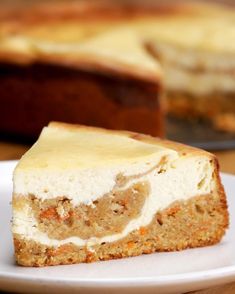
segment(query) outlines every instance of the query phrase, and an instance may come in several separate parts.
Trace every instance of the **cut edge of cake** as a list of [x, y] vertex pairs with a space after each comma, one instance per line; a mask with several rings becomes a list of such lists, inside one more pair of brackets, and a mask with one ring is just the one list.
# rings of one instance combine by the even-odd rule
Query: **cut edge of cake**
[[123, 131], [114, 131], [90, 127], [57, 123], [52, 123], [42, 133], [37, 143], [21, 160], [14, 172], [13, 217], [13, 232], [17, 264], [28, 266], [39, 266], [87, 262], [132, 256], [159, 251], [171, 251], [210, 245], [219, 242], [224, 234], [229, 222], [226, 198], [219, 174], [218, 162], [215, 156], [202, 150], [140, 134]]

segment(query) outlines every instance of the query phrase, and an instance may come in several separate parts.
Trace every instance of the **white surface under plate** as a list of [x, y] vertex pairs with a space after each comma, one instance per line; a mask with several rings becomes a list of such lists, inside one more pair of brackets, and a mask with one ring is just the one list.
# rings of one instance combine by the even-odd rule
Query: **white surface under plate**
[[214, 246], [203, 248], [186, 250], [181, 252], [162, 253], [158, 253], [123, 259], [86, 264], [40, 268], [25, 268], [17, 266], [14, 262], [12, 240], [10, 231], [11, 209], [10, 205], [12, 190], [12, 171], [16, 163], [15, 161], [10, 161], [6, 162], [0, 162], [0, 278], [0, 290], [5, 290], [26, 293], [66, 293], [121, 293], [165, 293], [179, 293], [201, 289], [221, 284], [230, 282], [235, 280], [235, 176], [222, 174], [222, 178], [227, 194], [230, 212], [230, 228], [220, 244]]

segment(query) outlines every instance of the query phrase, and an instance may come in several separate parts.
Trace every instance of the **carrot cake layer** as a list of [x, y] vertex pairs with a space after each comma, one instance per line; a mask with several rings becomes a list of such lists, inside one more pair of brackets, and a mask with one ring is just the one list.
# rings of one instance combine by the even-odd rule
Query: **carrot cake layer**
[[128, 256], [157, 251], [168, 251], [213, 244], [220, 241], [228, 225], [228, 215], [224, 191], [220, 180], [217, 160], [214, 155], [198, 149], [140, 134], [123, 131], [114, 131], [90, 127], [57, 123], [53, 123], [44, 128], [37, 142], [21, 159], [14, 172], [13, 215], [13, 230], [16, 259], [19, 264], [30, 266], [38, 266], [100, 260]]

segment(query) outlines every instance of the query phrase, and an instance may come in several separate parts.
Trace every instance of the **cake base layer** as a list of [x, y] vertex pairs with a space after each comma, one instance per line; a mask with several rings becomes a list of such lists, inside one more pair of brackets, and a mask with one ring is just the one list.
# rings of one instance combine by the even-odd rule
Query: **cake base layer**
[[173, 251], [205, 246], [211, 245], [220, 241], [228, 225], [228, 217], [226, 200], [223, 193], [216, 194], [196, 196], [186, 201], [177, 201], [165, 209], [157, 213], [151, 223], [147, 226], [134, 231], [121, 240], [110, 243], [106, 242], [89, 247], [85, 247], [77, 246], [71, 243], [56, 247], [44, 245], [32, 240], [28, 240], [17, 234], [14, 234], [15, 253], [17, 264], [25, 266], [39, 266], [54, 265], [71, 264], [85, 262], [91, 262], [101, 260], [108, 260], [118, 258], [134, 256], [142, 254], [147, 254], [158, 251]]
[[235, 93], [211, 93], [207, 95], [198, 95], [198, 96], [183, 92], [177, 91], [168, 91], [167, 96], [168, 109], [168, 113], [172, 115], [180, 118], [191, 119], [200, 119], [200, 118], [211, 121], [214, 127], [219, 130], [231, 132], [235, 132]]

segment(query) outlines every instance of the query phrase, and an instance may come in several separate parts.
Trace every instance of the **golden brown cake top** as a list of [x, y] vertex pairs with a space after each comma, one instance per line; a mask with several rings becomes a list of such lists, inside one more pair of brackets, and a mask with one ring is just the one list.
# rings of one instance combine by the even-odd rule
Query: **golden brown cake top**
[[154, 143], [140, 140], [135, 136], [142, 136], [135, 134], [124, 132], [107, 130], [102, 128], [88, 127], [80, 125], [73, 125], [61, 123], [51, 123], [49, 126], [44, 128], [38, 140], [34, 145], [22, 158], [17, 169], [55, 169], [59, 170], [70, 169], [82, 169], [103, 167], [107, 168], [111, 166], [119, 166], [129, 164], [138, 164], [142, 162], [149, 161], [149, 165], [163, 156], [176, 155], [176, 152], [162, 145], [158, 145], [155, 140]]
[[79, 125], [73, 125], [64, 123], [52, 122], [49, 126], [44, 128], [38, 140], [35, 144], [22, 158], [17, 168], [18, 170], [31, 169], [63, 169], [81, 169], [101, 167], [118, 166], [129, 164], [138, 164], [142, 162], [149, 162], [149, 166], [163, 157], [190, 157], [196, 155], [211, 156], [210, 154], [202, 150], [190, 147], [177, 143], [164, 140], [141, 134], [124, 131], [117, 131]]
[[[141, 45], [138, 37], [132, 29], [125, 27], [121, 27], [114, 30], [101, 33], [92, 37], [88, 38], [84, 41], [78, 42], [53, 40], [53, 38], [47, 38], [48, 30], [43, 38], [40, 32], [40, 36], [23, 34], [9, 35], [5, 36], [0, 39], [0, 60], [5, 61], [23, 64], [28, 64], [37, 62], [62, 65], [68, 67], [95, 71], [100, 72], [109, 72], [123, 76], [127, 76], [152, 81], [157, 83], [161, 81], [161, 70], [159, 65], [145, 50]], [[68, 24], [68, 26], [62, 30], [58, 29], [58, 34], [65, 33], [65, 36], [68, 28], [68, 34], [73, 35], [73, 31], [77, 32], [74, 25]]]

